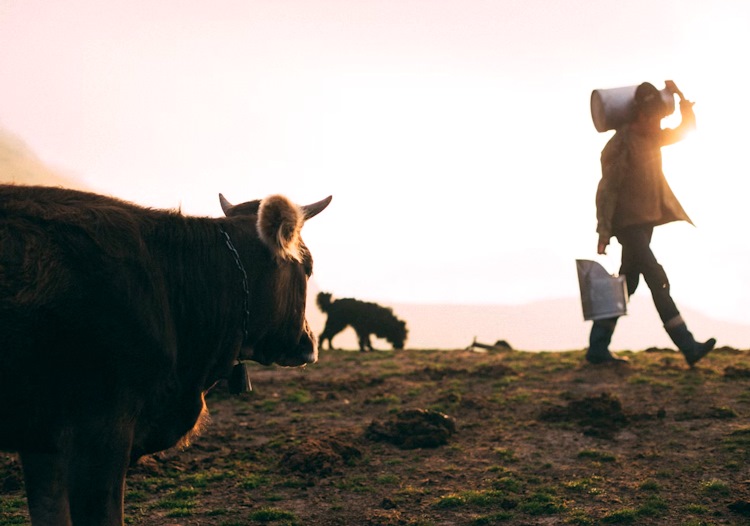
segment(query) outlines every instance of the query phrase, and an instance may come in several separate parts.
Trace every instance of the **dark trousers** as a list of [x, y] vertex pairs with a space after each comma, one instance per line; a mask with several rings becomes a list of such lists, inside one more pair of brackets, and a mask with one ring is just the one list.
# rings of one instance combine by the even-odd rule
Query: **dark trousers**
[[[663, 267], [659, 264], [650, 248], [650, 243], [653, 232], [653, 227], [638, 226], [623, 229], [615, 235], [622, 247], [622, 259], [619, 273], [625, 276], [629, 295], [633, 294], [637, 288], [642, 274], [650, 290], [659, 316], [666, 327], [668, 322], [679, 319], [679, 312], [670, 294], [670, 285]], [[587, 358], [591, 361], [606, 358], [610, 354], [608, 349], [618, 318], [612, 318], [594, 321], [590, 334]]]
[[665, 324], [680, 314], [670, 294], [670, 284], [663, 267], [659, 264], [650, 247], [654, 227], [646, 226], [634, 226], [623, 229], [616, 234], [617, 239], [622, 247], [622, 258], [620, 270], [620, 275], [625, 275], [629, 295], [633, 294], [637, 288], [642, 275], [651, 292], [656, 309], [663, 323]]

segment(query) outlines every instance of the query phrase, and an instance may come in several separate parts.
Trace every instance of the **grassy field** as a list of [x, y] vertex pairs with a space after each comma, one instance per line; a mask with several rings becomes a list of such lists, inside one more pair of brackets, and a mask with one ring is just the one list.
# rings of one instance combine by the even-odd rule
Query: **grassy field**
[[[615, 367], [585, 365], [582, 351], [551, 353], [506, 351], [432, 350], [380, 351], [366, 354], [350, 351], [323, 351], [319, 363], [303, 369], [251, 367], [254, 392], [231, 398], [221, 385], [207, 399], [213, 422], [188, 450], [173, 450], [142, 460], [128, 475], [125, 523], [149, 526], [330, 525], [585, 525], [618, 524], [699, 526], [750, 524], [750, 352], [726, 348], [716, 350], [691, 370], [677, 353], [666, 349], [629, 353], [630, 365]], [[0, 525], [28, 524], [22, 477], [14, 455], [0, 454]]]

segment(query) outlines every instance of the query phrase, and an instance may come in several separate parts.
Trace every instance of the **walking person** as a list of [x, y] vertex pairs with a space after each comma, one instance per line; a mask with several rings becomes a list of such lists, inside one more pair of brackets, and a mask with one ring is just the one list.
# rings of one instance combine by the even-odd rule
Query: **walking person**
[[[716, 341], [712, 338], [705, 342], [697, 342], [687, 327], [670, 294], [670, 284], [663, 267], [659, 264], [650, 247], [654, 227], [674, 221], [692, 222], [669, 187], [662, 170], [661, 148], [682, 140], [687, 132], [695, 128], [694, 103], [684, 98], [674, 82], [666, 80], [666, 90], [680, 98], [681, 122], [675, 129], [661, 129], [661, 120], [669, 113], [658, 89], [648, 82], [637, 86], [631, 119], [619, 128], [603, 149], [601, 156], [602, 175], [596, 194], [598, 245], [597, 254], [605, 254], [611, 238], [615, 237], [622, 247], [620, 275], [625, 275], [629, 295], [634, 293], [642, 275], [651, 292], [656, 309], [668, 334], [691, 367], [713, 349]], [[609, 346], [618, 318], [593, 321], [586, 359], [592, 363], [614, 363], [626, 361], [609, 351]]]

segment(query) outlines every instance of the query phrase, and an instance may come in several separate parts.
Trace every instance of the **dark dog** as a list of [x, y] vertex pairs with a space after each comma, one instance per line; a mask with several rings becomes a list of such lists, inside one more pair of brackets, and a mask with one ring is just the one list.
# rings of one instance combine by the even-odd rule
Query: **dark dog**
[[327, 339], [329, 349], [334, 349], [332, 342], [333, 337], [350, 325], [357, 334], [360, 350], [361, 352], [373, 350], [370, 338], [371, 333], [391, 343], [394, 349], [403, 349], [407, 334], [406, 323], [395, 316], [391, 308], [383, 307], [374, 303], [360, 301], [352, 298], [345, 298], [332, 301], [330, 293], [320, 292], [317, 297], [317, 304], [321, 311], [328, 315], [325, 327], [319, 338], [319, 346], [323, 348], [323, 344]]

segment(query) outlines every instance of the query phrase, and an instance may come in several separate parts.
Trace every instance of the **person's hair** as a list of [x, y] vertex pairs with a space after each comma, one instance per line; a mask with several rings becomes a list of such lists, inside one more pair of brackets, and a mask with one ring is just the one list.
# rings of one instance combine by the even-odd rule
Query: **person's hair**
[[666, 111], [666, 105], [662, 98], [660, 91], [653, 85], [647, 82], [644, 82], [637, 87], [635, 95], [634, 113], [632, 117], [636, 117], [641, 113], [648, 115], [657, 115], [664, 118]]

